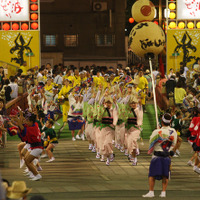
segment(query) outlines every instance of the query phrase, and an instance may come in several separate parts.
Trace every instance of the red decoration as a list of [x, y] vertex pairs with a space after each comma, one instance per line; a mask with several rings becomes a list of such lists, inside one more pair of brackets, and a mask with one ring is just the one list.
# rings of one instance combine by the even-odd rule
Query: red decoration
[[153, 22], [158, 25], [158, 22], [156, 21]]
[[23, 30], [27, 30], [28, 28], [28, 24], [27, 23], [23, 23], [21, 26], [22, 31]]
[[37, 2], [37, 0], [30, 0], [33, 2]]
[[31, 28], [35, 30], [36, 29], [38, 29], [38, 23], [35, 22], [31, 24]]
[[19, 24], [17, 23], [13, 23], [12, 26], [12, 30], [18, 30], [19, 28]]
[[34, 14], [31, 14], [31, 19], [33, 20], [37, 20], [38, 19], [38, 15], [36, 13], [32, 13]]
[[129, 18], [129, 23], [133, 23], [134, 21], [134, 19], [133, 18]]
[[31, 10], [36, 11], [38, 10], [38, 5], [36, 4], [32, 4], [31, 6]]
[[6, 24], [3, 24], [3, 29], [5, 30], [9, 30], [10, 29], [10, 25], [8, 23], [4, 23]]

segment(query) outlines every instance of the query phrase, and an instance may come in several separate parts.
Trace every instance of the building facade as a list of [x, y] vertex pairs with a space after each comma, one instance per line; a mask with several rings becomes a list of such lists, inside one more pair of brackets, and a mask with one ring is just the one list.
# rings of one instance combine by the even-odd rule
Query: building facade
[[40, 18], [41, 22], [41, 42], [42, 64], [49, 62], [53, 65], [60, 63], [66, 65], [70, 65], [72, 64], [78, 67], [95, 64], [102, 66], [115, 66], [120, 63], [124, 66], [126, 65], [126, 61], [125, 28], [125, 18], [126, 0], [48, 0], [41, 0], [40, 9], [41, 14]]

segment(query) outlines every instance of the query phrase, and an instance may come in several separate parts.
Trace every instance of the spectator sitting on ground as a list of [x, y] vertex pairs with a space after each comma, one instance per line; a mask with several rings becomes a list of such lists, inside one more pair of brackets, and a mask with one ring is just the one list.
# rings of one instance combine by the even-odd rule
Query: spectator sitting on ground
[[12, 186], [7, 188], [7, 196], [9, 199], [22, 200], [22, 199], [25, 200], [27, 199], [27, 195], [31, 192], [32, 189], [31, 188], [27, 188], [26, 185], [27, 184], [23, 181], [14, 181], [12, 184]]

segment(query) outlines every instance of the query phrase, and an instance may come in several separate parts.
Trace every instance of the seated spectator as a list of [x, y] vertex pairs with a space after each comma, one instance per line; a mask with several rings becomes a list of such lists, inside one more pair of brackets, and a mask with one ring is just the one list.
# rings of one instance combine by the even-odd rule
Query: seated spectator
[[21, 200], [21, 199], [25, 200], [27, 196], [31, 191], [32, 190], [31, 188], [27, 188], [26, 185], [27, 184], [23, 181], [14, 181], [12, 184], [12, 186], [7, 188], [7, 197], [10, 199]]

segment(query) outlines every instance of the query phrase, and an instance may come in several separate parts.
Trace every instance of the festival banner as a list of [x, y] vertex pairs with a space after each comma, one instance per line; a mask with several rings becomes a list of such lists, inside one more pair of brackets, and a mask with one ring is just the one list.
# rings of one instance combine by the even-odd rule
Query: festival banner
[[[36, 66], [39, 66], [40, 62], [40, 54], [39, 56], [40, 50], [39, 31], [0, 31], [0, 61], [4, 61], [5, 62], [16, 66], [22, 69], [23, 70], [23, 74], [26, 74], [27, 70], [27, 69], [32, 68]], [[24, 64], [25, 62], [28, 66], [23, 66]], [[10, 72], [8, 68], [8, 72], [10, 75]]]
[[180, 69], [180, 62], [183, 62], [185, 67], [186, 65], [190, 70], [197, 57], [200, 57], [200, 39], [199, 41], [200, 35], [200, 30], [198, 29], [191, 29], [193, 30], [185, 29], [181, 29], [183, 30], [177, 29], [173, 29], [175, 30], [168, 30], [167, 33], [167, 71], [165, 72], [169, 73], [169, 69], [173, 67], [174, 71], [179, 71]]

